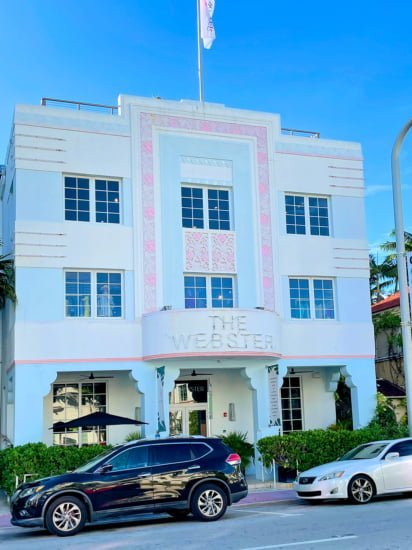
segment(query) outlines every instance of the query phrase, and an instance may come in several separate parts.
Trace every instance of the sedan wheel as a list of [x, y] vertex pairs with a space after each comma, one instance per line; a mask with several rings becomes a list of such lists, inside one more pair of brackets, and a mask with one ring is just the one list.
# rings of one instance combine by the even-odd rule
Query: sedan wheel
[[86, 521], [86, 509], [84, 503], [75, 497], [68, 496], [66, 497], [62, 497], [53, 502], [48, 509], [45, 518], [45, 525], [50, 533], [60, 536], [70, 536], [79, 532], [83, 527]]
[[227, 498], [223, 489], [217, 485], [213, 484], [205, 484], [198, 488], [193, 495], [192, 504], [192, 513], [197, 518], [204, 521], [213, 521], [222, 517], [226, 510], [227, 506]]
[[348, 495], [349, 499], [352, 503], [359, 504], [365, 504], [370, 502], [374, 495], [374, 486], [372, 482], [369, 477], [362, 475], [358, 475], [352, 479], [349, 485], [348, 490]]

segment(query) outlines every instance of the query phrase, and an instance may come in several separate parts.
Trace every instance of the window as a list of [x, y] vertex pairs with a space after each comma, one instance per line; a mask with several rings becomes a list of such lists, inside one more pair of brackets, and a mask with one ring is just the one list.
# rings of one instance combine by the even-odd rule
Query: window
[[329, 236], [329, 215], [328, 198], [324, 197], [291, 195], [285, 195], [286, 231], [289, 234], [306, 234], [308, 226], [310, 229], [310, 234], [320, 236]]
[[184, 276], [185, 294], [185, 309], [205, 308], [209, 307], [216, 308], [234, 308], [234, 282], [233, 277], [213, 276]]
[[304, 279], [290, 278], [289, 282], [290, 304], [291, 318], [296, 319], [335, 319], [334, 292], [333, 283], [333, 279]]
[[309, 197], [309, 209], [310, 227], [310, 231], [311, 235], [316, 235], [329, 236], [328, 206], [328, 202], [326, 198], [316, 197]]
[[305, 219], [304, 196], [285, 195], [286, 219], [286, 227], [287, 233], [292, 234], [305, 234]]
[[391, 453], [394, 452], [398, 452], [400, 457], [407, 456], [412, 456], [412, 440], [406, 440], [408, 441], [403, 441], [396, 444], [391, 447], [391, 448], [387, 451]]
[[65, 177], [65, 220], [82, 221], [90, 222], [90, 184], [89, 179], [85, 178], [69, 177]]
[[[65, 220], [72, 221], [81, 221], [88, 222], [92, 220], [101, 223], [120, 223], [120, 182], [116, 180], [99, 179], [70, 176], [64, 177], [65, 189]], [[94, 200], [90, 199], [94, 196]]]
[[[107, 392], [105, 382], [98, 382], [94, 383], [88, 381], [87, 383], [53, 384], [53, 424], [60, 422], [66, 422], [94, 412], [106, 412]], [[53, 444], [66, 446], [79, 444], [79, 432], [78, 428], [64, 428], [53, 427]], [[106, 442], [106, 427], [90, 427], [82, 427], [82, 445], [101, 444]]]
[[333, 285], [332, 280], [315, 279], [313, 282], [314, 299], [315, 311], [315, 318], [320, 319], [334, 319], [335, 315], [334, 310], [333, 289]]
[[302, 401], [301, 394], [301, 382], [300, 377], [295, 377], [291, 376], [289, 377], [285, 377], [281, 391], [282, 418], [283, 420], [283, 432], [285, 433], [293, 431], [299, 431], [303, 429]]
[[114, 471], [130, 469], [146, 467], [148, 464], [148, 446], [139, 446], [127, 450], [117, 455], [113, 458], [108, 460], [108, 464], [112, 464], [112, 471]]
[[121, 317], [121, 273], [96, 273], [96, 280], [97, 302], [97, 317]]
[[98, 179], [95, 182], [96, 217], [96, 222], [111, 223], [120, 223], [120, 198], [119, 181], [104, 180]]
[[309, 285], [309, 280], [303, 279], [289, 279], [290, 293], [290, 302], [291, 314], [292, 318], [306, 319], [310, 317], [310, 308]]
[[66, 317], [74, 317], [89, 318], [93, 317], [104, 318], [118, 318], [122, 317], [122, 273], [114, 272], [65, 271], [65, 313]]
[[152, 455], [151, 464], [154, 465], [163, 465], [189, 461], [193, 460], [196, 457], [192, 456], [190, 444], [177, 443], [175, 444], [159, 444], [151, 446], [151, 457]]
[[66, 272], [65, 290], [66, 294], [66, 316], [75, 317], [91, 317], [91, 272]]
[[230, 208], [229, 191], [224, 189], [205, 189], [198, 187], [181, 187], [181, 194], [182, 218], [182, 226], [185, 228], [195, 228], [202, 229], [205, 227], [212, 230], [230, 230]]

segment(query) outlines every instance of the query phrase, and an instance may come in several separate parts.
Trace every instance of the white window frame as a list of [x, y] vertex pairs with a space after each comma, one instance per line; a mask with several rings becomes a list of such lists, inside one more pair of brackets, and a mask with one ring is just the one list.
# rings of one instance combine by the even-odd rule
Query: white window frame
[[[115, 321], [125, 319], [124, 278], [124, 272], [119, 270], [92, 270], [72, 268], [66, 268], [64, 271], [64, 294], [63, 292], [64, 300], [64, 315], [65, 319], [76, 320], [97, 320], [108, 321], [106, 320]], [[67, 307], [66, 300], [67, 296], [66, 291], [66, 274], [70, 272], [79, 273], [89, 273], [90, 275], [91, 294], [90, 295], [91, 299], [90, 304], [90, 316], [75, 316], [67, 315]], [[102, 273], [105, 274], [119, 274], [121, 279], [120, 285], [121, 287], [121, 316], [98, 316], [97, 313], [98, 304], [97, 283], [97, 275]]]
[[[323, 321], [330, 322], [337, 321], [337, 311], [336, 288], [336, 280], [331, 277], [316, 277], [294, 276], [290, 276], [288, 279], [288, 294], [289, 314], [289, 318], [294, 321]], [[306, 318], [296, 317], [292, 317], [291, 298], [291, 294], [290, 281], [293, 280], [304, 280], [309, 282], [309, 298], [310, 316]], [[332, 285], [334, 317], [328, 318], [316, 317], [314, 281], [331, 281]]]
[[[237, 307], [237, 292], [236, 277], [231, 274], [219, 274], [215, 273], [211, 274], [197, 273], [189, 273], [185, 272], [183, 277], [184, 297], [184, 301], [186, 300], [185, 293], [186, 286], [185, 283], [185, 277], [202, 277], [206, 279], [206, 308], [186, 308], [186, 304], [184, 304], [185, 309], [191, 310], [202, 309], [212, 309], [216, 310], [223, 309], [233, 309]], [[220, 308], [212, 306], [212, 278], [227, 278], [232, 280], [233, 303], [232, 307], [226, 307]]]
[[[298, 430], [284, 430], [284, 409], [282, 401], [282, 390], [287, 388], [280, 388], [281, 407], [282, 417], [282, 432], [285, 433], [300, 432], [305, 430], [304, 405], [303, 393], [302, 376], [289, 374], [283, 378], [284, 380], [288, 379], [295, 378], [299, 380], [300, 406], [301, 417], [301, 421], [302, 427]], [[293, 399], [290, 395], [290, 391], [288, 396], [289, 402]], [[288, 407], [287, 410], [291, 411], [296, 410]], [[293, 423], [293, 418], [285, 421], [287, 422], [289, 421]], [[290, 386], [286, 389], [291, 389], [294, 387]]]
[[[79, 415], [76, 418], [83, 416], [82, 409], [82, 400], [83, 394], [82, 390], [84, 385], [93, 385], [93, 396], [98, 395], [105, 395], [106, 403], [103, 410], [108, 411], [109, 395], [109, 385], [108, 381], [79, 380], [79, 381], [70, 383], [65, 381], [53, 383], [52, 394], [52, 413], [54, 421], [59, 422], [59, 420], [55, 420], [53, 408], [55, 403], [55, 396], [54, 394], [55, 386], [77, 386], [78, 404], [77, 410]], [[79, 446], [79, 437], [83, 436], [83, 432], [75, 428], [73, 432], [68, 431], [64, 428], [60, 430], [53, 431], [53, 446]], [[77, 440], [77, 445], [67, 444], [60, 444], [55, 442], [55, 435], [60, 435], [73, 435]], [[96, 394], [95, 389], [95, 385], [99, 383], [105, 383], [105, 394]], [[99, 436], [100, 432], [104, 432], [107, 440], [108, 433], [107, 426], [102, 427], [89, 431], [95, 433]], [[72, 420], [65, 415], [65, 419], [61, 422], [67, 422]], [[63, 408], [66, 414], [67, 406], [67, 402], [65, 402], [65, 406]], [[81, 374], [80, 372], [79, 378], [81, 378]]]
[[[202, 231], [214, 231], [221, 232], [234, 230], [233, 209], [233, 200], [231, 187], [214, 185], [199, 185], [190, 183], [182, 182], [180, 192], [180, 199], [182, 199], [182, 188], [202, 189], [202, 201], [203, 223], [203, 228], [191, 227], [184, 227], [183, 222], [182, 203], [181, 206], [180, 213], [182, 228], [187, 230], [194, 229], [194, 230], [198, 229]], [[229, 229], [211, 229], [209, 226], [210, 222], [209, 215], [208, 190], [225, 191], [228, 193], [229, 210], [228, 208], [229, 216]]]
[[[305, 194], [290, 192], [284, 192], [284, 222], [285, 234], [289, 236], [298, 236], [322, 237], [327, 238], [331, 237], [331, 219], [330, 196], [325, 195], [309, 194]], [[304, 202], [304, 209], [305, 229], [304, 233], [288, 233], [287, 228], [287, 222], [286, 201], [287, 196], [299, 197], [303, 198]], [[327, 202], [328, 218], [328, 235], [320, 235], [311, 233], [310, 211], [309, 200], [310, 198], [321, 199], [325, 199]]]
[[[64, 221], [70, 223], [85, 223], [113, 225], [117, 226], [123, 223], [122, 207], [123, 203], [123, 187], [121, 178], [117, 178], [101, 176], [93, 176], [67, 173], [63, 175], [63, 213]], [[70, 177], [78, 179], [87, 179], [89, 182], [89, 220], [66, 220], [66, 198], [65, 194], [66, 186], [66, 178], [70, 178]], [[119, 222], [100, 221], [96, 221], [96, 180], [100, 180], [118, 183], [119, 189]], [[78, 213], [78, 209], [74, 211]]]

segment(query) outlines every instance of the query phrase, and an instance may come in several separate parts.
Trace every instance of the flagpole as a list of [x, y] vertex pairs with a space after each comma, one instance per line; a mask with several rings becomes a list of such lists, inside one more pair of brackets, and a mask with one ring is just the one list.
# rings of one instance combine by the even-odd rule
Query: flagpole
[[201, 40], [201, 30], [200, 7], [200, 0], [197, 0], [197, 26], [198, 48], [198, 69], [199, 91], [199, 100], [202, 104], [204, 102], [203, 79], [202, 53]]

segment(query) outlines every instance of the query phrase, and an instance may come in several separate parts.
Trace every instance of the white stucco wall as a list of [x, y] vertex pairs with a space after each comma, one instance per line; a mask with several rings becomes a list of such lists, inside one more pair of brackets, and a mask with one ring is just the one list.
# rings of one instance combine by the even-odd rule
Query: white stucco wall
[[[8, 311], [6, 325], [9, 337], [3, 353], [4, 369], [11, 369], [16, 382], [14, 427], [22, 430], [17, 439], [49, 436], [51, 401], [44, 397], [58, 373], [93, 371], [112, 371], [117, 378], [110, 382], [110, 412], [133, 416], [137, 393], [122, 372], [130, 361], [145, 393], [145, 411], [153, 433], [157, 421], [155, 367], [162, 364], [176, 373], [201, 365], [206, 373], [213, 368], [213, 434], [236, 430], [264, 434], [272, 433], [268, 427], [269, 407], [265, 366], [280, 362], [287, 367], [350, 369], [353, 376], [353, 397], [359, 401], [356, 412], [359, 423], [366, 422], [373, 399], [374, 383], [371, 365], [374, 351], [368, 287], [368, 254], [365, 229], [362, 154], [359, 144], [280, 134], [280, 115], [225, 108], [220, 105], [179, 102], [120, 96], [120, 116], [25, 105], [16, 107], [13, 145], [7, 171], [16, 175], [12, 193], [9, 175], [3, 200], [5, 245], [15, 250], [18, 303], [15, 317]], [[189, 264], [181, 218], [180, 186], [184, 180], [206, 185], [224, 185], [230, 189], [233, 243], [220, 251], [220, 260], [207, 263], [206, 274], [234, 274], [237, 300], [232, 313], [246, 312], [248, 328], [258, 335], [243, 348], [234, 350], [224, 338], [215, 340], [210, 350], [202, 349], [203, 335], [193, 339], [177, 362], [170, 341], [193, 330], [205, 334], [205, 312], [184, 310], [183, 272], [197, 272]], [[64, 270], [116, 270], [123, 274], [123, 317], [119, 319], [67, 319], [64, 315]], [[64, 222], [64, 175], [116, 178], [121, 182], [121, 224]], [[291, 319], [288, 278], [330, 277], [334, 281], [336, 319], [323, 321]], [[331, 234], [327, 237], [285, 234], [285, 192], [328, 197]], [[334, 422], [333, 392], [326, 391], [326, 374], [319, 380], [303, 374], [305, 428], [324, 427]], [[33, 412], [34, 430], [24, 429], [23, 418], [27, 413], [27, 388], [39, 375], [43, 385], [36, 395], [35, 408], [46, 409]], [[258, 403], [239, 369], [249, 368], [258, 394]], [[236, 422], [231, 422], [223, 416], [230, 401], [236, 404]], [[261, 348], [261, 335], [270, 335], [273, 349]], [[223, 371], [217, 357], [236, 362]], [[127, 428], [112, 437], [117, 441]]]

